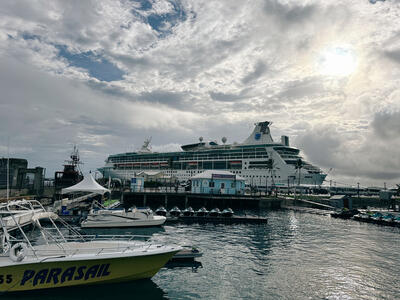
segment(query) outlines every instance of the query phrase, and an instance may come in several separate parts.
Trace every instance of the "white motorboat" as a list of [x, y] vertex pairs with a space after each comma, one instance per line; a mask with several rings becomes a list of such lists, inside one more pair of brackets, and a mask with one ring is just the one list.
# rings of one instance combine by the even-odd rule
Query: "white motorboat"
[[163, 216], [154, 215], [151, 209], [147, 208], [138, 208], [134, 207], [127, 210], [123, 209], [105, 209], [98, 204], [95, 204], [101, 208], [92, 208], [89, 213], [86, 219], [81, 222], [81, 228], [101, 228], [124, 227], [146, 227], [159, 226], [165, 223], [167, 217]]
[[[170, 259], [183, 248], [157, 244], [147, 241], [137, 241], [134, 236], [107, 236], [97, 235], [86, 236], [79, 233], [67, 224], [60, 220], [72, 235], [63, 235], [63, 229], [58, 227], [54, 221], [59, 217], [51, 212], [37, 212], [34, 207], [39, 205], [43, 209], [40, 203], [34, 200], [19, 202], [18, 206], [32, 212], [32, 223], [39, 232], [39, 238], [33, 238], [15, 221], [18, 231], [10, 233], [3, 221], [3, 217], [14, 216], [11, 207], [13, 202], [0, 204], [1, 245], [0, 266], [1, 281], [0, 288], [0, 293], [6, 292], [25, 291], [81, 285], [89, 285], [130, 281], [139, 279], [150, 278]], [[49, 220], [52, 227], [48, 228], [42, 227], [41, 222], [44, 218]]]
[[8, 232], [19, 228], [18, 227], [17, 224], [22, 227], [32, 224], [32, 216], [37, 213], [45, 212], [45, 209], [40, 205], [34, 205], [31, 209], [29, 202], [25, 200], [16, 200], [8, 203], [8, 209], [9, 215], [2, 217], [3, 224], [7, 227]]

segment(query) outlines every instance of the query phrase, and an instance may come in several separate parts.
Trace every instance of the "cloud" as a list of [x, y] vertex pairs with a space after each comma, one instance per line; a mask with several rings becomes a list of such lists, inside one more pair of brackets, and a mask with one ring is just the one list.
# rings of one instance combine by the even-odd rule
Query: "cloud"
[[376, 113], [373, 120], [371, 124], [375, 135], [386, 143], [390, 143], [391, 141], [396, 139], [400, 139], [400, 111], [393, 112], [380, 112]]
[[[197, 141], [198, 136], [217, 140], [226, 135], [230, 141], [242, 141], [248, 136], [255, 121], [274, 120], [273, 135], [287, 134], [301, 148], [309, 161], [326, 169], [333, 168], [331, 175], [348, 180], [357, 177], [366, 182], [377, 182], [384, 178], [396, 182], [399, 117], [400, 105], [398, 87], [400, 83], [399, 53], [400, 39], [399, 6], [393, 1], [307, 1], [256, 0], [251, 2], [190, 0], [86, 1], [39, 0], [34, 2], [4, 1], [0, 3], [0, 125], [7, 130], [0, 135], [0, 149], [4, 149], [6, 136], [10, 134], [14, 152], [52, 170], [60, 168], [72, 142], [80, 144], [88, 168], [100, 167], [108, 154], [137, 149], [145, 137], [152, 136], [155, 149], [176, 149], [176, 145]], [[330, 48], [349, 49], [357, 59], [357, 69], [348, 76], [329, 76], [323, 73], [318, 59]], [[369, 141], [374, 141], [373, 150]]]
[[260, 61], [255, 65], [255, 66], [253, 71], [249, 73], [241, 80], [243, 84], [247, 84], [252, 82], [256, 80], [262, 76], [267, 70], [267, 67], [264, 62]]

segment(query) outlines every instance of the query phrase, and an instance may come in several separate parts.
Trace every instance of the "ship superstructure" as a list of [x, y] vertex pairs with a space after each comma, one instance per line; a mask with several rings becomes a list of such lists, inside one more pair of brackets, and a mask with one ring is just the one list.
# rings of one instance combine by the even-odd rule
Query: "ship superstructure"
[[64, 171], [55, 171], [55, 179], [54, 183], [57, 191], [61, 190], [62, 188], [69, 187], [79, 182], [83, 179], [82, 171], [81, 171], [79, 166], [84, 163], [80, 162], [79, 150], [75, 144], [73, 150], [70, 155], [70, 159], [65, 161], [64, 167]]
[[150, 140], [146, 140], [142, 148], [137, 152], [133, 152], [111, 155], [107, 158], [105, 167], [99, 169], [105, 177], [128, 179], [143, 171], [161, 171], [168, 176], [175, 177], [180, 181], [185, 181], [197, 174], [209, 169], [216, 170], [226, 170], [244, 177], [248, 185], [263, 187], [274, 185], [285, 185], [302, 184], [321, 185], [327, 175], [321, 169], [307, 162], [299, 154], [301, 150], [289, 146], [289, 140], [288, 136], [282, 136], [280, 142], [274, 142], [270, 132], [271, 121], [255, 123], [255, 128], [251, 134], [243, 143], [225, 144], [226, 138], [222, 138], [223, 144], [221, 145], [214, 141], [206, 142], [199, 138], [199, 142], [181, 146], [183, 151], [159, 153], [152, 152], [149, 146]]

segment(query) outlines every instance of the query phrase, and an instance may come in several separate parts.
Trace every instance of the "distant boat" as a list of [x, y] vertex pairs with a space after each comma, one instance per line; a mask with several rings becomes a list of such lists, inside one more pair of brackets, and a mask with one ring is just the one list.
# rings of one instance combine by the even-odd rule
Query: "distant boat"
[[169, 212], [170, 215], [174, 217], [179, 217], [181, 214], [181, 210], [176, 206], [174, 206]]
[[223, 217], [232, 217], [234, 213], [232, 209], [231, 208], [227, 208], [223, 210], [221, 214]]
[[382, 213], [378, 212], [375, 212], [371, 217], [372, 221], [375, 223], [379, 223], [382, 219], [383, 216]]
[[221, 211], [217, 208], [212, 209], [209, 213], [209, 216], [214, 217], [219, 217], [221, 215]]
[[183, 215], [186, 216], [193, 216], [195, 213], [192, 207], [189, 207], [184, 210], [183, 211]]
[[388, 225], [395, 225], [394, 221], [395, 217], [395, 215], [389, 213], [389, 214], [384, 215], [381, 220], [383, 224]]
[[160, 207], [156, 209], [155, 214], [161, 216], [166, 216], [167, 212], [167, 210], [162, 206], [160, 206]]
[[203, 207], [199, 209], [196, 213], [197, 216], [206, 216], [208, 214], [208, 210], [204, 207]]

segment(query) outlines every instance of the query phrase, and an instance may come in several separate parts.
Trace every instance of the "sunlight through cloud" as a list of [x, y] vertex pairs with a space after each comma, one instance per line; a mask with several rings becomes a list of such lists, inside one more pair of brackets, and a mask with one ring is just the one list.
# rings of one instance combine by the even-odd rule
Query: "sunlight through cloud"
[[344, 47], [333, 47], [325, 50], [321, 55], [318, 60], [318, 69], [323, 75], [336, 76], [348, 76], [354, 72], [357, 66], [357, 60], [354, 52], [350, 48]]

